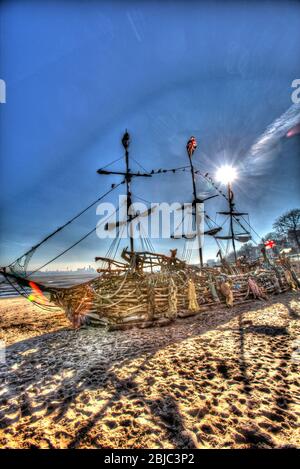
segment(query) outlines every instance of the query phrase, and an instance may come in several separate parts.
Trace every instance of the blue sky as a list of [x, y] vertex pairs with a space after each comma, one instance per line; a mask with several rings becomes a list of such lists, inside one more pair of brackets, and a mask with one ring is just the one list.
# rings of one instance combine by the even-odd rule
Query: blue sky
[[[1, 37], [0, 76], [7, 84], [7, 103], [0, 106], [1, 227], [0, 248], [1, 264], [7, 263], [72, 216], [120, 179], [103, 177], [96, 174], [97, 169], [122, 155], [120, 139], [125, 128], [129, 129], [132, 138], [131, 153], [146, 169], [186, 165], [185, 143], [194, 134], [199, 142], [195, 162], [200, 169], [213, 172], [223, 162], [242, 164], [250, 147], [267, 126], [291, 106], [291, 82], [300, 76], [300, 5], [295, 2], [174, 2], [1, 1]], [[252, 164], [236, 184], [236, 198], [240, 207], [250, 212], [252, 223], [260, 234], [270, 231], [274, 218], [286, 210], [300, 205], [300, 187], [299, 137], [282, 140], [273, 152], [271, 163], [262, 161], [258, 172]], [[150, 181], [135, 181], [133, 192], [147, 200], [164, 201], [191, 200], [191, 187], [188, 174], [158, 176]], [[93, 209], [55, 241], [41, 260], [65, 247], [94, 226], [98, 219]], [[94, 236], [56, 264], [82, 265], [90, 263], [95, 255], [103, 253], [109, 245]], [[215, 199], [206, 207], [211, 216], [222, 207], [222, 200]], [[206, 242], [205, 258], [215, 257], [216, 248], [212, 242]], [[168, 251], [169, 243], [153, 243], [158, 251]], [[200, 192], [205, 189], [199, 178], [198, 187]], [[121, 170], [121, 163], [112, 168]]]

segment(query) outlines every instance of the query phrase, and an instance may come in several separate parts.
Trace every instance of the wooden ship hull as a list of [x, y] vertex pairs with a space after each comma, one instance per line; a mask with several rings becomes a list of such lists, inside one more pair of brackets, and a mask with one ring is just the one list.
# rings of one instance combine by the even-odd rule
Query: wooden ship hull
[[136, 327], [144, 328], [157, 325], [158, 326], [166, 325], [177, 318], [196, 315], [215, 307], [225, 306], [230, 307], [252, 301], [257, 298], [266, 300], [269, 295], [279, 294], [291, 289], [299, 288], [299, 283], [289, 270], [281, 267], [274, 270], [266, 270], [230, 275], [221, 274], [218, 269], [203, 269], [197, 273], [184, 270], [176, 270], [168, 272], [145, 273], [131, 272], [121, 274], [109, 274], [81, 285], [63, 289], [53, 289], [49, 290], [51, 301], [65, 310], [67, 316], [76, 329], [84, 325], [104, 326], [110, 330], [125, 329]]
[[[74, 328], [78, 328], [84, 325], [97, 325], [106, 327], [111, 330], [165, 325], [177, 318], [199, 314], [206, 310], [224, 305], [231, 307], [257, 298], [266, 300], [269, 295], [278, 294], [288, 290], [299, 288], [299, 280], [287, 259], [282, 259], [280, 265], [271, 264], [264, 248], [263, 257], [251, 264], [249, 260], [238, 259], [235, 242], [245, 242], [251, 239], [251, 225], [244, 217], [248, 213], [236, 211], [231, 183], [228, 178], [228, 195], [224, 194], [214, 183], [213, 179], [195, 168], [192, 157], [197, 147], [196, 137], [190, 137], [186, 147], [189, 163], [186, 167], [153, 170], [149, 172], [134, 172], [130, 171], [129, 152], [130, 135], [126, 130], [121, 142], [125, 150], [125, 171], [113, 171], [102, 168], [97, 170], [97, 174], [122, 176], [123, 180], [117, 184], [113, 184], [109, 190], [6, 267], [0, 269], [9, 283], [15, 282], [15, 290], [38, 306], [51, 310], [53, 304], [64, 309]], [[67, 288], [49, 286], [29, 281], [30, 277], [61, 257], [87, 238], [97, 227], [90, 231], [70, 246], [35, 270], [28, 272], [28, 265], [32, 256], [38, 248], [123, 184], [126, 188], [126, 219], [112, 223], [105, 222], [105, 230], [116, 230], [116, 234], [105, 257], [96, 257], [94, 261], [102, 261], [102, 268], [98, 269], [99, 277], [85, 283]], [[199, 266], [190, 266], [188, 256], [183, 256], [181, 261], [177, 256], [177, 249], [170, 249], [171, 256], [155, 253], [149, 239], [140, 244], [147, 246], [150, 251], [139, 251], [135, 249], [131, 225], [142, 217], [152, 215], [152, 207], [143, 212], [132, 210], [132, 178], [150, 178], [157, 174], [186, 170], [190, 171], [192, 186], [191, 217], [194, 221], [196, 229], [192, 235], [198, 239]], [[227, 210], [218, 213], [229, 218], [229, 234], [223, 235], [219, 233], [223, 228], [215, 224], [205, 211], [200, 213], [207, 226], [201, 227], [198, 218], [198, 207], [208, 200], [219, 196], [223, 196], [228, 203]], [[214, 238], [219, 248], [220, 267], [210, 268], [204, 266], [201, 240], [202, 236], [210, 236]], [[200, 175], [211, 184], [215, 193], [199, 198], [196, 186], [196, 175]], [[222, 255], [220, 245], [222, 239], [231, 242], [235, 261], [230, 264]], [[121, 253], [120, 260], [115, 260], [123, 228], [127, 227], [131, 250], [126, 247]], [[187, 245], [192, 233], [181, 233]], [[35, 295], [28, 295], [24, 287], [32, 287]], [[177, 239], [176, 231], [169, 237]], [[44, 292], [49, 295], [50, 302], [44, 296]], [[238, 226], [239, 234], [234, 229], [234, 224]], [[192, 249], [186, 248], [186, 253]]]

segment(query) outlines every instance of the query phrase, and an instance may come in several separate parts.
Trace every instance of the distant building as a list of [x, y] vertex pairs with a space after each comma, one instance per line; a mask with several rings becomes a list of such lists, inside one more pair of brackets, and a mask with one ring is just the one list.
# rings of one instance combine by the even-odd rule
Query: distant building
[[206, 263], [208, 267], [212, 267], [216, 265], [217, 263], [217, 261], [213, 259], [208, 259]]
[[96, 271], [90, 264], [88, 267], [78, 268], [76, 270], [77, 273], [95, 273]]

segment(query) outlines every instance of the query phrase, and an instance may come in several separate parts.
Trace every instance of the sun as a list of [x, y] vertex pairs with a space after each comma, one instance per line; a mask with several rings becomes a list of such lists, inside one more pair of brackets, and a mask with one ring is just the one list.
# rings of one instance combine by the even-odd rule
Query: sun
[[217, 170], [216, 175], [216, 179], [220, 182], [224, 184], [229, 184], [236, 180], [237, 176], [237, 172], [236, 168], [235, 168], [230, 165], [223, 165]]

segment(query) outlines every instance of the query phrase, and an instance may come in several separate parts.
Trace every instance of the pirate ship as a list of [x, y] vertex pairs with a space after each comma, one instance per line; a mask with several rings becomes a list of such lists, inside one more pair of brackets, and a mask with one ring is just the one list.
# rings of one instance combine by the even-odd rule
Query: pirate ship
[[[203, 311], [223, 304], [229, 307], [255, 299], [267, 299], [268, 295], [281, 293], [289, 289], [297, 289], [300, 285], [298, 279], [287, 259], [280, 259], [279, 263], [269, 261], [265, 251], [262, 257], [253, 262], [245, 258], [241, 259], [237, 256], [236, 243], [246, 242], [251, 239], [253, 230], [247, 217], [248, 213], [236, 210], [232, 185], [234, 174], [233, 168], [223, 168], [223, 177], [227, 184], [227, 193], [223, 192], [208, 173], [203, 174], [194, 164], [192, 157], [198, 145], [194, 136], [190, 138], [186, 147], [189, 164], [185, 167], [131, 172], [129, 153], [130, 137], [127, 130], [121, 139], [124, 150], [125, 171], [114, 171], [102, 168], [97, 171], [99, 175], [121, 176], [121, 182], [112, 185], [108, 191], [9, 265], [0, 270], [7, 282], [21, 295], [27, 298], [36, 305], [50, 311], [56, 307], [63, 308], [75, 328], [88, 324], [105, 326], [109, 329], [126, 329], [132, 327], [149, 327], [155, 325], [164, 325], [177, 318], [199, 314]], [[99, 264], [97, 277], [81, 284], [68, 287], [51, 286], [34, 280], [34, 275], [72, 249], [96, 231], [95, 227], [66, 249], [36, 269], [30, 271], [28, 266], [32, 256], [39, 248], [94, 206], [122, 185], [126, 186], [126, 220], [105, 224], [105, 230], [115, 229], [117, 234], [113, 240], [105, 256], [94, 257]], [[190, 172], [193, 199], [190, 203], [190, 214], [194, 228], [193, 233], [182, 233], [179, 237], [175, 231], [169, 238], [177, 239], [181, 236], [185, 242], [181, 257], [177, 253], [177, 249], [170, 249], [170, 255], [155, 252], [150, 239], [141, 235], [141, 242], [143, 249], [137, 251], [132, 230], [133, 223], [151, 215], [153, 207], [141, 213], [132, 209], [132, 184], [135, 178], [149, 178], [170, 172], [174, 174], [180, 171]], [[226, 218], [221, 227], [217, 225], [203, 208], [203, 203], [218, 196], [224, 197], [228, 209], [218, 213]], [[203, 248], [201, 240], [205, 235], [214, 239], [218, 248], [219, 265], [213, 267], [205, 266], [203, 260]], [[196, 186], [196, 175], [199, 175], [208, 182], [214, 191], [212, 195], [200, 198]], [[121, 233], [125, 226], [128, 230], [129, 246], [119, 252]], [[234, 258], [230, 263], [224, 254], [223, 241], [231, 244]], [[190, 263], [192, 252], [191, 243], [196, 241], [199, 264]], [[228, 224], [228, 232], [223, 233], [226, 220]]]

